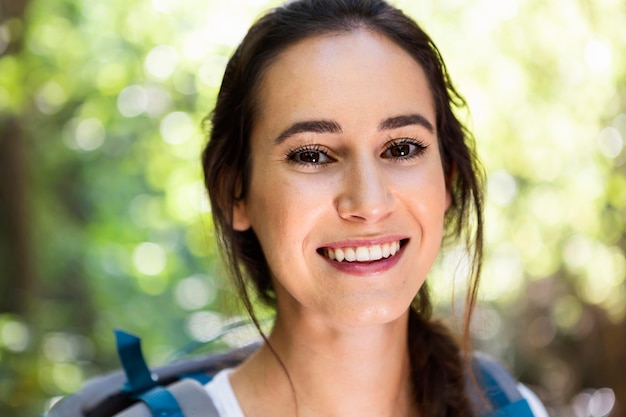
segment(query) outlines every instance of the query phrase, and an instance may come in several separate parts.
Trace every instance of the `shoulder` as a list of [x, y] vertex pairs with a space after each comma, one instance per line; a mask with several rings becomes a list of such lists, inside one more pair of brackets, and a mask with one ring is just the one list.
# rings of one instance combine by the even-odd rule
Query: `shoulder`
[[217, 412], [220, 417], [245, 417], [239, 403], [230, 383], [229, 376], [232, 372], [232, 367], [221, 371], [208, 383], [204, 387], [214, 405]]
[[195, 409], [212, 406], [211, 398], [207, 393], [204, 385], [223, 369], [235, 367], [258, 349], [258, 344], [245, 347], [225, 352], [187, 359], [152, 368], [147, 367], [141, 355], [126, 355], [120, 352], [124, 369], [110, 374], [97, 377], [87, 382], [81, 391], [64, 398], [56, 404], [46, 416], [51, 417], [81, 417], [85, 416], [102, 417], [118, 416], [131, 417], [151, 416], [155, 407], [169, 407], [173, 405], [185, 411], [185, 416], [197, 415], [184, 410], [190, 406]]

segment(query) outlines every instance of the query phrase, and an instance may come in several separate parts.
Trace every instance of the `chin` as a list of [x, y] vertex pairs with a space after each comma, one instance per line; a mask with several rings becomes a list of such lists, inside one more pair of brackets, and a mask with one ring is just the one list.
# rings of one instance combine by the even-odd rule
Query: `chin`
[[374, 306], [370, 305], [360, 308], [356, 308], [352, 311], [343, 313], [341, 320], [345, 326], [357, 327], [383, 325], [390, 324], [405, 320], [408, 315], [408, 310], [411, 304], [397, 302], [392, 305], [386, 305]]

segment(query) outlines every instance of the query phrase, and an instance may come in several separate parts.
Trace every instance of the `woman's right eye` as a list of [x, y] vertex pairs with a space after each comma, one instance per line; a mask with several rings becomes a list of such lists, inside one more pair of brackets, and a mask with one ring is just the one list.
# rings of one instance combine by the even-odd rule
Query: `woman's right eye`
[[308, 147], [299, 148], [288, 152], [286, 156], [286, 160], [291, 163], [299, 165], [324, 165], [330, 163], [334, 161], [326, 152], [316, 146], [311, 147], [307, 146]]

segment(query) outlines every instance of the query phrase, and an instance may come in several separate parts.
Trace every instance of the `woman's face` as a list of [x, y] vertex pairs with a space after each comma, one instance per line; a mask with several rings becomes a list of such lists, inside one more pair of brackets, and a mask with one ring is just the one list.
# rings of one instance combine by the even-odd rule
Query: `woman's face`
[[359, 325], [391, 322], [405, 314], [435, 260], [441, 244], [444, 217], [449, 201], [438, 144], [433, 101], [423, 70], [406, 52], [385, 37], [365, 30], [308, 38], [287, 49], [271, 64], [261, 83], [258, 104], [259, 112], [251, 134], [251, 175], [247, 197], [234, 208], [234, 227], [238, 230], [253, 229], [259, 239], [271, 271], [277, 297], [279, 319], [313, 318], [340, 325]]

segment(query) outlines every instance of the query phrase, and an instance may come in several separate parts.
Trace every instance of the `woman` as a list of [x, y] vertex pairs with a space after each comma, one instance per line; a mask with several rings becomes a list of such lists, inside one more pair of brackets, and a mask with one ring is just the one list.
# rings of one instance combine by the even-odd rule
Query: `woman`
[[[441, 57], [431, 40], [412, 20], [382, 0], [296, 0], [270, 12], [254, 24], [229, 62], [210, 122], [210, 139], [203, 155], [205, 181], [211, 200], [214, 223], [223, 254], [245, 305], [265, 342], [241, 363], [242, 351], [149, 371], [142, 358], [137, 337], [116, 331], [126, 381], [120, 373], [93, 381], [78, 395], [68, 397], [52, 410], [49, 416], [139, 416], [300, 417], [368, 416], [381, 417], [548, 416], [540, 403], [533, 407], [534, 397], [495, 364], [469, 351], [468, 330], [477, 290], [482, 251], [482, 172], [474, 153], [471, 135], [456, 118], [451, 107], [465, 104], [451, 84]], [[432, 308], [425, 280], [445, 241], [465, 244], [472, 261], [461, 345], [442, 323], [432, 319]], [[275, 323], [269, 335], [264, 335], [251, 307], [256, 297], [276, 309]], [[198, 370], [215, 377], [204, 387], [187, 377], [207, 382]]]
[[[465, 104], [451, 84], [441, 57], [429, 37], [408, 17], [381, 0], [299, 0], [270, 11], [252, 27], [228, 64], [211, 121], [209, 142], [203, 154], [205, 181], [211, 200], [214, 222], [221, 248], [247, 310], [256, 322], [251, 300], [257, 297], [276, 308], [276, 322], [259, 351], [237, 368], [221, 373], [207, 388], [222, 416], [472, 416], [467, 384], [468, 328], [476, 296], [482, 253], [482, 172], [474, 153], [471, 135], [455, 117], [451, 106]], [[442, 323], [432, 320], [430, 300], [425, 280], [444, 240], [464, 242], [473, 260], [464, 323], [463, 350]]]

